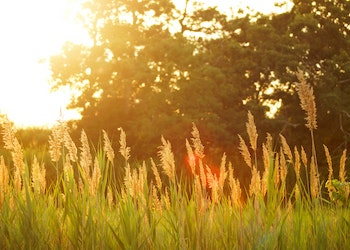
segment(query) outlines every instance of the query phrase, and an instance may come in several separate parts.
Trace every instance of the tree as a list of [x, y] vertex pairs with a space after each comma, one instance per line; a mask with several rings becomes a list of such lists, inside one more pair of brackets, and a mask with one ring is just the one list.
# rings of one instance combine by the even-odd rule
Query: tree
[[[298, 68], [302, 70], [307, 74], [309, 83], [313, 85], [315, 92], [317, 104], [317, 116], [319, 128], [316, 132], [316, 138], [319, 152], [323, 151], [322, 144], [326, 144], [331, 148], [335, 149], [334, 153], [340, 155], [341, 150], [348, 147], [350, 118], [349, 114], [350, 86], [350, 57], [349, 35], [350, 29], [350, 18], [348, 14], [350, 7], [350, 1], [313, 1], [299, 0], [294, 2], [294, 7], [288, 12], [276, 15], [268, 16], [257, 15], [255, 19], [247, 17], [229, 21], [225, 28], [232, 44], [238, 41], [245, 49], [245, 53], [241, 62], [242, 69], [239, 74], [248, 78], [241, 80], [250, 82], [251, 87], [255, 86], [257, 90], [256, 97], [250, 97], [257, 103], [263, 104], [267, 102], [276, 102], [281, 101], [282, 105], [276, 114], [275, 118], [268, 121], [267, 126], [275, 129], [275, 133], [283, 132], [289, 138], [292, 145], [302, 145], [306, 148], [310, 148], [308, 132], [305, 126], [304, 114], [299, 107], [299, 99], [295, 90], [297, 80], [295, 74]], [[229, 56], [226, 61], [234, 61], [237, 51]], [[237, 70], [237, 67], [227, 67], [231, 70]]]
[[[316, 138], [319, 153], [323, 151], [322, 144], [326, 144], [331, 148], [335, 149], [334, 154], [340, 154], [342, 149], [348, 148], [349, 132], [346, 128], [350, 126], [349, 93], [350, 82], [349, 59], [350, 52], [349, 41], [349, 20], [348, 11], [350, 6], [348, 1], [294, 1], [294, 7], [288, 12], [266, 16], [259, 14], [231, 19], [223, 23], [222, 37], [205, 41], [204, 46], [204, 56], [207, 63], [218, 71], [217, 75], [222, 76], [220, 88], [224, 90], [220, 99], [222, 104], [227, 99], [230, 112], [223, 106], [214, 113], [219, 117], [225, 117], [225, 113], [232, 114], [224, 122], [225, 126], [229, 126], [231, 131], [238, 128], [237, 124], [237, 113], [233, 112], [235, 106], [240, 110], [248, 109], [252, 111], [262, 132], [267, 131], [275, 135], [277, 141], [279, 133], [283, 133], [289, 139], [290, 145], [302, 145], [307, 149], [311, 149], [309, 132], [305, 126], [304, 114], [299, 105], [299, 99], [296, 93], [296, 85], [297, 79], [295, 73], [299, 68], [307, 74], [308, 82], [314, 86], [317, 103], [317, 112], [319, 128], [316, 132]], [[275, 119], [266, 119], [267, 104], [281, 102], [281, 107], [275, 115]], [[318, 156], [322, 158], [322, 152]]]
[[[317, 117], [320, 128], [317, 132], [319, 144], [323, 143], [331, 147], [340, 149], [348, 147], [347, 142], [349, 138], [349, 133], [344, 129], [350, 125], [349, 114], [350, 87], [349, 83], [350, 75], [350, 48], [349, 46], [350, 18], [346, 10], [350, 10], [350, 3], [347, 1], [300, 1], [294, 1], [294, 6], [290, 13], [290, 20], [284, 28], [286, 34], [290, 36], [293, 40], [292, 44], [301, 48], [301, 52], [298, 56], [298, 66], [308, 74], [310, 83], [314, 86], [317, 103]], [[297, 124], [302, 122], [300, 113], [296, 115], [293, 111], [294, 106], [298, 99], [289, 97], [289, 103], [285, 103], [284, 107], [280, 110], [279, 117], [291, 120], [291, 115], [295, 117], [294, 119]]]
[[[350, 71], [349, 20], [348, 11], [350, 7], [348, 1], [304, 0], [295, 0], [292, 10], [281, 14], [263, 15], [259, 13], [252, 15], [228, 17], [213, 8], [204, 8], [193, 1], [187, 0], [185, 10], [177, 10], [169, 0], [137, 0], [107, 1], [90, 1], [83, 16], [92, 38], [92, 46], [66, 44], [61, 55], [52, 57], [51, 64], [56, 87], [67, 85], [77, 88], [81, 93], [72, 101], [72, 107], [80, 107], [83, 118], [77, 124], [96, 137], [101, 129], [107, 129], [113, 136], [121, 126], [126, 131], [135, 156], [146, 157], [156, 152], [161, 133], [174, 144], [174, 148], [184, 147], [184, 138], [188, 137], [193, 123], [197, 123], [206, 147], [216, 153], [220, 150], [232, 152], [237, 142], [237, 133], [243, 133], [247, 110], [251, 110], [256, 118], [262, 141], [265, 130], [277, 136], [281, 132], [290, 140], [290, 144], [307, 146], [308, 131], [304, 124], [304, 115], [299, 106], [299, 100], [295, 90], [296, 72], [298, 68], [306, 72], [316, 94], [319, 128], [316, 132], [317, 145], [327, 144], [331, 148], [348, 147], [349, 133], [346, 128], [350, 125], [349, 95]], [[267, 119], [268, 104], [281, 102], [281, 106], [273, 119]], [[188, 6], [196, 6], [192, 10]]]
[[[146, 156], [156, 152], [161, 133], [176, 144], [184, 145], [184, 138], [188, 136], [191, 129], [191, 123], [201, 120], [209, 111], [199, 114], [199, 110], [191, 110], [183, 103], [184, 99], [183, 93], [197, 84], [189, 80], [198, 64], [196, 53], [197, 48], [191, 39], [186, 38], [184, 33], [207, 35], [216, 31], [202, 26], [201, 22], [215, 21], [214, 17], [221, 17], [215, 9], [199, 10], [190, 11], [186, 9], [182, 12], [177, 11], [172, 2], [167, 0], [157, 1], [150, 0], [140, 1], [100, 1], [91, 1], [85, 8], [84, 20], [92, 38], [92, 46], [87, 46], [68, 44], [63, 48], [63, 53], [51, 58], [51, 65], [56, 87], [67, 85], [77, 89], [81, 93], [72, 101], [71, 108], [81, 108], [82, 120], [77, 123], [78, 127], [82, 127], [96, 139], [100, 130], [105, 129], [112, 133], [117, 132], [117, 127], [122, 127], [129, 134], [128, 138], [136, 156]], [[210, 107], [212, 103], [203, 103], [199, 104], [197, 99], [192, 99], [196, 105]], [[193, 91], [189, 91], [187, 97], [191, 100]], [[179, 26], [179, 30], [173, 30], [173, 26]], [[195, 76], [200, 79], [204, 74]], [[197, 88], [207, 88], [201, 85]]]

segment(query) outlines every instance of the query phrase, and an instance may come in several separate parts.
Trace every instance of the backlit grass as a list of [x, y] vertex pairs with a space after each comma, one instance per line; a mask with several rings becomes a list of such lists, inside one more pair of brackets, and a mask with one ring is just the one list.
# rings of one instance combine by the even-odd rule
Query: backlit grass
[[[251, 180], [248, 187], [242, 187], [234, 172], [237, 167], [228, 162], [225, 153], [218, 165], [220, 169], [215, 171], [202, 160], [206, 157], [197, 126], [193, 124], [191, 138], [185, 141], [187, 152], [189, 178], [178, 174], [183, 166], [176, 163], [170, 141], [161, 136], [157, 159], [151, 159], [140, 163], [132, 161], [132, 152], [127, 145], [127, 136], [121, 128], [119, 145], [111, 145], [107, 132], [103, 131], [103, 142], [96, 147], [90, 145], [88, 137], [83, 130], [78, 145], [71, 138], [67, 125], [60, 121], [53, 129], [49, 140], [52, 165], [43, 165], [35, 156], [29, 165], [24, 159], [23, 150], [18, 140], [12, 123], [5, 118], [2, 122], [2, 132], [4, 147], [11, 155], [11, 161], [5, 163], [4, 156], [0, 157], [0, 249], [89, 249], [93, 248], [100, 249], [350, 249], [350, 233], [349, 184], [346, 173], [346, 149], [342, 155], [337, 176], [334, 172], [328, 148], [324, 146], [329, 171], [328, 180], [320, 180], [313, 140], [312, 155], [308, 156], [302, 147], [290, 148], [285, 137], [280, 135], [279, 149], [269, 133], [261, 146], [257, 142], [258, 134], [253, 115], [248, 112], [247, 137], [239, 136], [240, 144], [238, 149], [243, 157], [241, 167], [251, 168]], [[46, 174], [47, 168], [55, 168], [56, 179], [48, 184]], [[316, 126], [315, 117], [308, 117], [307, 122], [312, 137]], [[262, 155], [261, 163], [257, 158], [258, 153]], [[287, 178], [290, 174], [296, 178]]]

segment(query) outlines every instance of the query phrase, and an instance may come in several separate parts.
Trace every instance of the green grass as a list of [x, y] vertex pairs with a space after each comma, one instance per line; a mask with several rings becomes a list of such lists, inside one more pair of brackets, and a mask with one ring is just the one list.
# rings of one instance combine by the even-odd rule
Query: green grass
[[[32, 188], [32, 165], [25, 162], [25, 168], [21, 173], [22, 186], [16, 189], [14, 174], [15, 167], [2, 165], [0, 173], [1, 190], [2, 194], [0, 212], [0, 249], [7, 249], [350, 249], [350, 233], [349, 182], [332, 179], [329, 185], [333, 188], [333, 199], [328, 199], [328, 194], [321, 190], [317, 196], [311, 196], [309, 182], [304, 182], [309, 173], [297, 180], [299, 187], [299, 196], [295, 195], [295, 189], [288, 193], [285, 187], [288, 179], [282, 179], [276, 184], [277, 173], [281, 174], [286, 166], [289, 175], [293, 172], [297, 157], [293, 154], [293, 160], [280, 160], [285, 156], [282, 149], [273, 151], [270, 147], [268, 168], [259, 165], [260, 188], [250, 194], [247, 186], [247, 199], [241, 199], [241, 205], [235, 205], [230, 195], [229, 177], [224, 178], [223, 186], [219, 186], [220, 176], [212, 174], [211, 179], [209, 170], [204, 170], [207, 182], [200, 176], [202, 161], [201, 157], [196, 159], [195, 171], [196, 177], [177, 176], [172, 180], [167, 174], [173, 163], [176, 168], [181, 168], [173, 160], [169, 145], [164, 141], [160, 150], [157, 168], [162, 178], [162, 187], [158, 187], [150, 164], [133, 162], [124, 154], [112, 159], [107, 159], [107, 154], [101, 146], [92, 154], [92, 159], [96, 159], [95, 165], [89, 165], [90, 172], [86, 174], [79, 159], [75, 162], [68, 158], [60, 156], [60, 160], [45, 168], [57, 166], [59, 178], [39, 193]], [[194, 135], [192, 148], [195, 156], [200, 155], [200, 135]], [[96, 186], [92, 189], [93, 170], [98, 167], [101, 173]], [[222, 160], [223, 174], [228, 172], [230, 164]], [[62, 155], [66, 154], [72, 149], [67, 148], [62, 140]], [[4, 183], [5, 168], [9, 173], [9, 181]], [[310, 169], [309, 165], [300, 164], [306, 169]], [[125, 140], [121, 150], [126, 148]], [[269, 171], [265, 180], [264, 172]], [[263, 183], [267, 185], [263, 193]], [[12, 132], [4, 130], [3, 134]], [[242, 168], [245, 164], [242, 158]], [[213, 189], [216, 184], [219, 189]], [[12, 154], [16, 151], [9, 149]]]

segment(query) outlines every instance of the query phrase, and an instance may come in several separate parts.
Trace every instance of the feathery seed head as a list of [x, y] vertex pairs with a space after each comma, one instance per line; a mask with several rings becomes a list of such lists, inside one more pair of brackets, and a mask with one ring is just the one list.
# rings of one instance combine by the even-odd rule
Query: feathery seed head
[[125, 168], [124, 184], [127, 195], [128, 194], [132, 196], [134, 195], [132, 193], [133, 189], [133, 182], [132, 171], [131, 171], [129, 163], [128, 162]]
[[249, 167], [252, 168], [252, 164], [251, 155], [247, 146], [243, 138], [239, 135], [238, 136], [240, 141], [239, 148], [240, 152], [243, 157], [244, 160]]
[[325, 145], [323, 145], [326, 157], [328, 168], [328, 181], [331, 181], [333, 178], [333, 170], [332, 161], [328, 147]]
[[296, 175], [297, 180], [300, 180], [300, 169], [301, 165], [300, 160], [300, 155], [298, 150], [296, 146], [294, 148], [295, 161], [294, 162], [294, 168]]
[[66, 160], [65, 160], [63, 168], [64, 180], [68, 182], [68, 181], [73, 180], [74, 176], [74, 174], [73, 167], [72, 167], [69, 155], [67, 153], [66, 158]]
[[264, 167], [265, 171], [270, 168], [270, 166], [271, 158], [273, 157], [272, 146], [272, 136], [268, 133], [267, 132], [266, 141], [262, 146], [263, 152], [263, 159]]
[[267, 145], [265, 143], [262, 145], [263, 155], [263, 162], [265, 171], [269, 170], [271, 160], [270, 157], [270, 152]]
[[40, 193], [40, 165], [37, 160], [36, 156], [34, 156], [34, 159], [32, 165], [32, 186], [36, 195], [39, 195]]
[[213, 175], [212, 171], [211, 170], [208, 165], [206, 165], [207, 177], [208, 187], [211, 188], [213, 187], [213, 183], [215, 179], [217, 179], [216, 175]]
[[90, 192], [92, 195], [96, 195], [100, 181], [101, 177], [101, 172], [99, 164], [97, 157], [95, 157], [94, 164], [94, 166], [90, 183], [89, 188], [90, 186]]
[[6, 194], [8, 193], [9, 189], [9, 174], [7, 166], [5, 164], [4, 158], [1, 154], [0, 161], [0, 209], [2, 204], [2, 203]]
[[69, 156], [71, 161], [75, 162], [79, 159], [78, 158], [77, 156], [78, 152], [77, 148], [70, 135], [68, 131], [68, 129], [66, 129], [64, 135], [64, 144], [65, 146], [68, 150]]
[[200, 180], [202, 185], [203, 191], [206, 187], [207, 183], [207, 179], [204, 168], [203, 163], [200, 159], [199, 164], [199, 170]]
[[302, 145], [301, 147], [301, 156], [302, 162], [305, 168], [307, 169], [308, 160], [307, 157], [306, 153]]
[[160, 192], [162, 188], [162, 183], [159, 172], [157, 168], [155, 163], [154, 162], [152, 158], [151, 159], [151, 167], [155, 178], [157, 190], [158, 189]]
[[13, 147], [15, 148], [13, 148], [11, 153], [15, 168], [18, 169], [20, 174], [23, 175], [25, 170], [24, 169], [24, 163], [23, 161], [24, 157], [22, 148], [20, 144], [17, 139], [18, 138], [14, 138]]
[[165, 189], [164, 201], [166, 209], [169, 210], [171, 208], [171, 204], [169, 194], [168, 189]]
[[216, 175], [214, 175], [208, 165], [206, 165], [207, 174], [207, 178], [208, 186], [211, 190], [211, 195], [212, 203], [215, 204], [218, 202], [219, 198], [219, 182]]
[[297, 91], [300, 99], [300, 103], [301, 107], [306, 113], [306, 127], [311, 130], [317, 129], [317, 120], [315, 98], [313, 91], [313, 87], [308, 84], [307, 83], [303, 73], [300, 69], [296, 73], [296, 75], [299, 81], [299, 83], [297, 83]]
[[89, 141], [88, 143], [88, 138], [84, 130], [82, 130], [81, 133], [80, 142], [81, 140], [81, 144], [80, 151], [81, 149], [80, 156], [80, 165], [86, 177], [90, 175], [90, 168], [92, 165], [92, 156], [90, 150]]
[[291, 162], [293, 162], [293, 157], [292, 152], [287, 142], [285, 137], [281, 134], [280, 133], [281, 143], [282, 141], [282, 146], [284, 154], [289, 158], [287, 159]]
[[280, 178], [282, 183], [285, 183], [288, 171], [287, 165], [284, 153], [283, 153], [281, 148], [280, 155]]
[[261, 192], [263, 196], [265, 196], [267, 192], [268, 188], [268, 182], [269, 174], [269, 170], [267, 169], [265, 169], [263, 173], [263, 175], [261, 179]]
[[46, 170], [44, 166], [39, 164], [38, 160], [37, 159], [35, 155], [34, 157], [32, 167], [32, 185], [35, 195], [37, 195], [37, 196], [44, 193], [46, 188]]
[[12, 122], [8, 120], [7, 116], [4, 116], [2, 120], [2, 131], [4, 146], [5, 149], [12, 151], [14, 148], [14, 142], [16, 138], [15, 134], [16, 132], [16, 130]]
[[13, 123], [8, 120], [7, 116], [4, 116], [2, 120], [2, 131], [4, 146], [4, 148], [10, 151], [11, 151], [12, 160], [13, 160], [15, 168], [18, 169], [21, 176], [24, 172], [23, 151], [21, 146], [18, 140], [15, 135], [16, 131], [15, 127], [14, 127]]
[[162, 136], [161, 138], [162, 144], [159, 148], [159, 150], [158, 154], [160, 158], [161, 164], [161, 166], [164, 172], [174, 184], [175, 182], [175, 164], [174, 155], [172, 151], [170, 142], [168, 141]]
[[49, 151], [51, 159], [54, 162], [58, 162], [62, 152], [62, 147], [64, 140], [65, 131], [68, 129], [66, 123], [64, 122], [60, 122], [54, 126], [53, 127], [51, 130], [51, 134], [49, 138]]
[[241, 191], [240, 184], [239, 180], [234, 178], [232, 164], [229, 164], [229, 171], [228, 169], [229, 175], [229, 186], [231, 191], [230, 195], [231, 201], [231, 203], [237, 207], [240, 207], [241, 205]]
[[195, 156], [191, 146], [188, 140], [186, 138], [186, 148], [187, 152], [188, 162], [190, 166], [192, 174], [194, 175], [196, 174], [195, 169], [196, 162], [195, 160]]
[[252, 170], [252, 174], [251, 181], [249, 188], [249, 192], [250, 196], [257, 195], [261, 192], [261, 180], [260, 173], [255, 166]]
[[120, 149], [119, 151], [123, 157], [124, 157], [127, 162], [130, 157], [130, 147], [127, 147], [126, 142], [126, 134], [122, 128], [120, 128], [120, 139], [119, 141], [120, 145]]
[[151, 195], [152, 205], [152, 209], [159, 212], [162, 212], [162, 205], [160, 200], [158, 196], [157, 189], [154, 185], [151, 185], [152, 189], [151, 187], [152, 192]]
[[199, 131], [194, 123], [193, 122], [192, 131], [192, 138], [193, 148], [195, 149], [194, 152], [200, 159], [203, 159], [205, 155], [204, 152], [204, 147], [202, 143], [200, 138], [200, 134]]
[[252, 149], [255, 151], [257, 150], [257, 141], [258, 135], [256, 127], [254, 120], [254, 118], [250, 111], [248, 111], [248, 122], [246, 123], [246, 127], [249, 138], [249, 141]]
[[212, 203], [215, 204], [218, 202], [219, 197], [218, 193], [219, 185], [218, 180], [216, 175], [213, 175], [211, 170], [206, 164], [207, 174], [207, 179], [209, 188], [211, 188], [211, 193]]
[[274, 175], [274, 184], [276, 189], [278, 189], [280, 182], [280, 165], [279, 154], [276, 154], [275, 158]]
[[106, 153], [108, 159], [113, 165], [113, 161], [115, 156], [114, 151], [112, 147], [111, 143], [105, 130], [102, 130], [103, 134], [104, 142], [104, 150]]
[[225, 167], [226, 165], [226, 154], [224, 153], [221, 160], [220, 168], [220, 172], [219, 179], [218, 178], [219, 189], [220, 193], [223, 193], [224, 185], [227, 175], [227, 172]]
[[340, 160], [339, 177], [339, 178], [341, 182], [345, 182], [346, 180], [346, 172], [345, 168], [347, 156], [346, 157], [347, 151], [348, 150], [344, 149]]

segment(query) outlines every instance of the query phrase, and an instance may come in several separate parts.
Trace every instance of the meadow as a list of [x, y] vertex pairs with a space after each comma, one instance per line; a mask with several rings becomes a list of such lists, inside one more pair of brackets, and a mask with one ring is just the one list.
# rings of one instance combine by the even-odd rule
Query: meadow
[[[161, 136], [157, 158], [141, 162], [133, 161], [125, 132], [121, 128], [119, 145], [112, 145], [107, 133], [102, 131], [101, 143], [95, 147], [89, 141], [87, 134], [82, 130], [79, 146], [72, 140], [66, 123], [62, 121], [52, 128], [49, 140], [51, 165], [44, 164], [35, 156], [31, 162], [26, 161], [13, 124], [4, 117], [2, 124], [3, 148], [12, 156], [9, 162], [1, 155], [0, 164], [0, 249], [190, 249], [350, 249], [350, 213], [349, 198], [350, 186], [346, 174], [346, 149], [342, 153], [337, 173], [333, 171], [333, 162], [328, 149], [324, 144], [324, 152], [316, 152], [313, 138], [311, 155], [307, 155], [302, 147], [290, 147], [285, 137], [281, 134], [278, 145], [268, 133], [262, 145], [257, 144], [258, 134], [253, 115], [248, 111], [246, 126], [248, 136], [238, 135], [240, 141], [239, 150], [242, 156], [242, 166], [251, 169], [251, 180], [249, 186], [244, 188], [235, 174], [235, 167], [227, 160], [226, 153], [222, 156], [218, 172], [205, 164], [205, 151], [197, 127], [193, 123], [191, 137], [186, 142], [188, 176], [178, 174], [182, 164], [176, 163], [170, 141]], [[312, 89], [299, 74], [300, 84], [298, 90], [302, 108], [306, 113], [306, 125], [310, 131], [311, 139], [317, 127], [316, 110]], [[316, 154], [326, 154], [329, 172], [327, 180], [320, 180]], [[47, 168], [55, 168], [55, 181], [47, 182]], [[262, 161], [258, 161], [258, 154], [262, 155]]]

